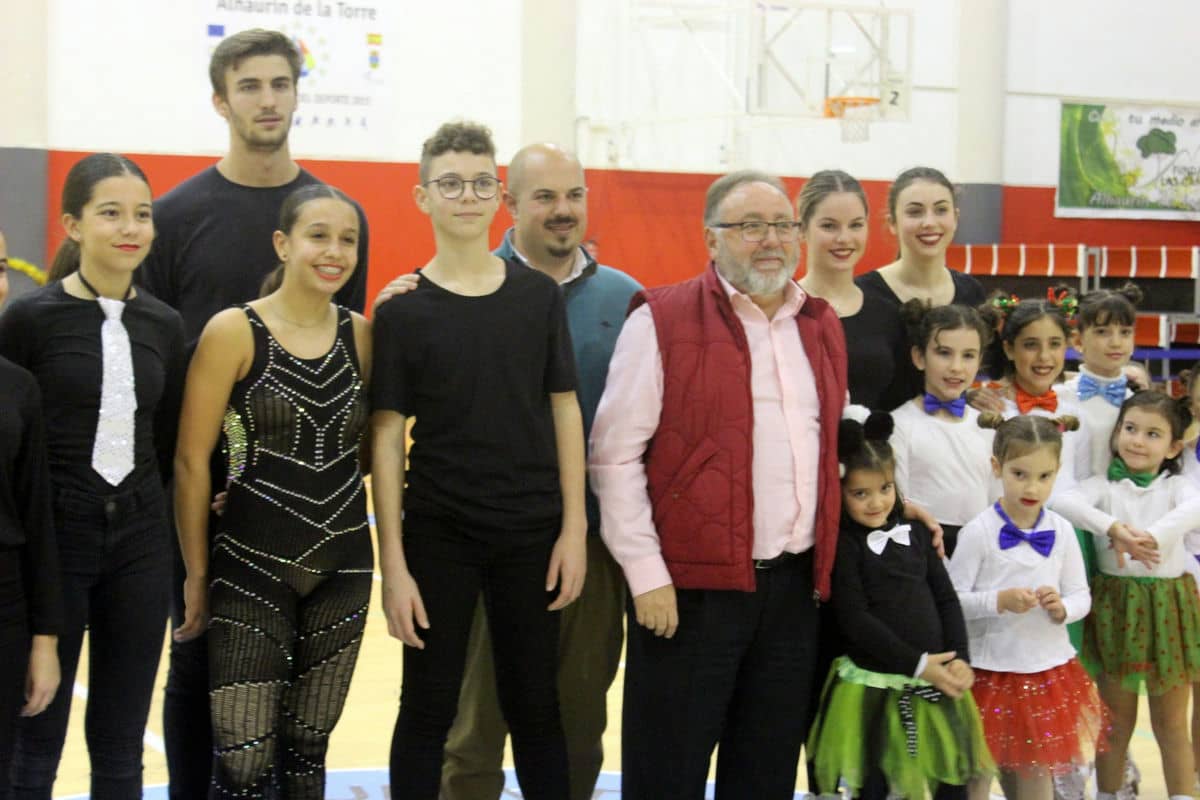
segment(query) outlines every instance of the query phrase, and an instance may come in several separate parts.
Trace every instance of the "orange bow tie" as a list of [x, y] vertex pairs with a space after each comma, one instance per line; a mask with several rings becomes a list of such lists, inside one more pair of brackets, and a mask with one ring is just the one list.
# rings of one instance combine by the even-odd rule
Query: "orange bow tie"
[[1027, 414], [1035, 408], [1041, 408], [1052, 413], [1057, 412], [1058, 400], [1057, 395], [1052, 389], [1041, 395], [1033, 395], [1023, 390], [1020, 386], [1015, 385], [1015, 401], [1020, 414]]

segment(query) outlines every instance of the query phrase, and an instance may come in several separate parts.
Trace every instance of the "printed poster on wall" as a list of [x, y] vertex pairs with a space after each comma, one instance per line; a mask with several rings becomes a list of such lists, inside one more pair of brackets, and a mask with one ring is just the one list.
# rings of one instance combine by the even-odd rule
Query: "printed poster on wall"
[[298, 86], [298, 107], [292, 122], [292, 149], [308, 153], [334, 154], [340, 157], [379, 157], [386, 152], [390, 134], [389, 88], [386, 76], [388, 26], [394, 13], [392, 0], [355, 0], [351, 2], [308, 0], [205, 0], [207, 20], [199, 34], [205, 37], [205, 65], [220, 40], [241, 30], [259, 27], [282, 31], [294, 40], [304, 60]]
[[1079, 217], [1178, 220], [1200, 220], [1200, 108], [1124, 104], [1104, 105], [1063, 102], [1061, 114], [1060, 162], [1055, 215], [1059, 217]]

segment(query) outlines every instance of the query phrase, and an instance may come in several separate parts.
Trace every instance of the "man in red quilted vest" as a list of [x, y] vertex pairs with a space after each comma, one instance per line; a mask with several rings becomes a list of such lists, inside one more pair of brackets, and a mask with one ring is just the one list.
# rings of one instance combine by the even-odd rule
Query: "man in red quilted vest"
[[624, 800], [701, 800], [712, 753], [719, 743], [716, 798], [792, 799], [815, 667], [818, 599], [827, 597], [841, 507], [835, 437], [846, 394], [846, 358], [842, 327], [828, 303], [805, 294], [792, 278], [798, 263], [798, 227], [787, 193], [777, 177], [743, 170], [715, 180], [706, 195], [704, 229], [710, 264], [693, 280], [636, 294], [617, 344], [592, 432], [590, 475], [601, 505], [601, 535], [624, 572], [632, 597], [626, 658], [622, 763]]

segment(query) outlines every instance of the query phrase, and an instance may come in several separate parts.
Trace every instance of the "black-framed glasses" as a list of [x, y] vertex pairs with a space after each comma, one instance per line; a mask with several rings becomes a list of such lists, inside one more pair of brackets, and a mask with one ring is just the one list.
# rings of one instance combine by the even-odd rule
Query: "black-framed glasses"
[[791, 242], [798, 238], [800, 223], [793, 220], [785, 220], [776, 222], [754, 221], [749, 221], [738, 223], [714, 223], [708, 227], [720, 229], [740, 229], [741, 238], [748, 243], [756, 243], [764, 241], [770, 228], [774, 228], [779, 242]]
[[426, 182], [422, 185], [436, 184], [440, 194], [444, 199], [451, 200], [461, 197], [467, 184], [471, 185], [475, 197], [481, 200], [487, 200], [493, 198], [499, 190], [500, 182], [495, 176], [487, 175], [479, 176], [473, 179], [465, 179], [456, 175], [445, 175]]

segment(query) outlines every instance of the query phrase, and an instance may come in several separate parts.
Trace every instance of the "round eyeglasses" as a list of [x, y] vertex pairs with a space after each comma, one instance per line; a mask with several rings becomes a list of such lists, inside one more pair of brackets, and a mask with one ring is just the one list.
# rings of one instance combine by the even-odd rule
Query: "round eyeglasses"
[[424, 186], [436, 183], [440, 195], [445, 199], [449, 200], [456, 199], [462, 196], [466, 185], [470, 184], [475, 197], [481, 200], [487, 200], [493, 198], [499, 190], [500, 182], [496, 177], [488, 175], [479, 176], [473, 179], [464, 179], [456, 175], [447, 175], [424, 182]]

